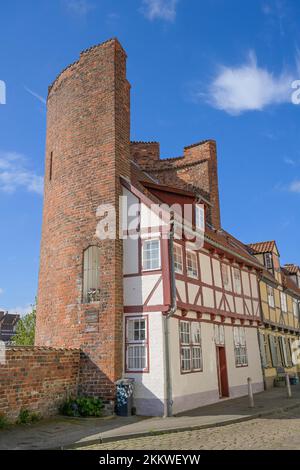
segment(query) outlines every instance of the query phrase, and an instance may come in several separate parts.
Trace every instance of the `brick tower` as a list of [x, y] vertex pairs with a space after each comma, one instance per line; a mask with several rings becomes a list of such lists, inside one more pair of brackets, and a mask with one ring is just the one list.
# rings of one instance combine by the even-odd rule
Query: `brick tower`
[[[80, 348], [84, 351], [90, 366], [85, 369], [83, 392], [112, 396], [114, 381], [121, 377], [122, 370], [122, 317], [123, 311], [122, 244], [120, 240], [100, 240], [95, 236], [98, 219], [96, 213], [100, 204], [111, 204], [115, 206], [118, 220], [118, 199], [121, 189], [119, 176], [129, 177], [130, 169], [130, 86], [126, 78], [126, 54], [118, 41], [113, 39], [82, 52], [78, 61], [66, 68], [58, 77], [49, 89], [48, 99], [45, 177], [45, 193], [39, 279], [36, 338], [36, 344], [57, 347]], [[89, 247], [97, 247], [100, 259], [100, 283], [97, 295], [89, 304], [83, 296], [84, 270], [84, 254]]]

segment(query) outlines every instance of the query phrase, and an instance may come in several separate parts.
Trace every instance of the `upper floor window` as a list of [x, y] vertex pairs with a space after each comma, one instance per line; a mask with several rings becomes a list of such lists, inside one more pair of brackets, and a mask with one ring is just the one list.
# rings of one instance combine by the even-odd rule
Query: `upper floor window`
[[273, 270], [273, 258], [271, 253], [265, 253], [264, 257], [265, 261], [265, 266], [268, 270], [269, 269]]
[[202, 355], [201, 340], [201, 334], [200, 323], [198, 322], [180, 321], [179, 327], [180, 329], [180, 342], [181, 364], [181, 368], [182, 372], [186, 372], [201, 371], [203, 367]]
[[176, 244], [174, 244], [174, 268], [175, 272], [182, 274], [183, 272], [183, 262], [182, 251], [182, 247]]
[[242, 366], [247, 366], [248, 364], [247, 351], [245, 333], [245, 329], [242, 327], [234, 327], [233, 329], [234, 341], [234, 348], [236, 367]]
[[191, 251], [187, 251], [186, 255], [187, 273], [188, 276], [194, 278], [198, 278], [198, 270], [197, 255], [195, 252]]
[[151, 239], [147, 240], [143, 240], [143, 251], [142, 262], [143, 270], [148, 270], [146, 271], [160, 269], [161, 265], [160, 254], [160, 240], [158, 239]]
[[148, 343], [147, 320], [145, 317], [141, 317], [129, 318], [127, 316], [126, 321], [127, 328], [126, 329], [126, 369], [129, 371], [145, 371], [148, 367]]
[[224, 264], [222, 264], [221, 267], [223, 283], [225, 289], [227, 289], [228, 288], [230, 284], [229, 275], [229, 269], [228, 265]]
[[299, 311], [300, 313], [299, 303], [297, 299], [293, 298], [293, 313], [296, 318], [299, 318]]
[[234, 288], [235, 293], [240, 294], [242, 293], [242, 288], [241, 273], [239, 269], [238, 268], [234, 268], [233, 270]]
[[281, 292], [280, 293], [281, 305], [281, 309], [285, 314], [288, 311], [287, 306], [287, 297], [285, 293]]
[[205, 209], [203, 205], [196, 205], [195, 208], [195, 222], [196, 228], [200, 229], [202, 231], [206, 230], [205, 229]]
[[97, 246], [90, 246], [84, 251], [83, 270], [83, 303], [89, 303], [101, 300], [100, 299], [100, 248]]
[[275, 303], [274, 290], [271, 286], [267, 285], [267, 289], [268, 301], [269, 306], [273, 308], [275, 307]]

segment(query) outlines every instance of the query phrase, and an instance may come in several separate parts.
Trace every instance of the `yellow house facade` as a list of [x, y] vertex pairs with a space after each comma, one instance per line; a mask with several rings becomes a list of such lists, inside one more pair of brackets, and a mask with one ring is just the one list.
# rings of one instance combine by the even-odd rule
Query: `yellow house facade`
[[280, 265], [280, 255], [275, 241], [268, 242], [256, 243], [249, 245], [251, 251], [261, 263], [264, 267], [259, 280], [261, 308], [262, 321], [262, 325], [259, 329], [259, 339], [263, 371], [266, 389], [276, 385], [284, 384], [285, 373], [288, 373], [290, 377], [295, 379], [300, 374], [299, 365], [299, 349], [300, 327], [299, 315], [300, 309], [300, 288], [298, 284], [298, 279], [288, 265], [282, 268]]

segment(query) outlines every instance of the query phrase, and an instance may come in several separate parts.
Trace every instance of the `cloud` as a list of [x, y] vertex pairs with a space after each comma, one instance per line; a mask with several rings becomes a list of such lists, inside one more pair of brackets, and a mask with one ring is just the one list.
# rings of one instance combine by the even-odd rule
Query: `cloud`
[[289, 187], [289, 191], [292, 192], [296, 193], [300, 193], [300, 180], [296, 180], [290, 184]]
[[297, 162], [291, 158], [287, 157], [286, 158], [285, 156], [284, 161], [287, 165], [294, 166], [298, 165], [297, 164]]
[[15, 152], [0, 152], [0, 191], [7, 193], [13, 193], [20, 188], [24, 188], [25, 190], [39, 194], [43, 194], [43, 178], [31, 170], [27, 168], [27, 159], [22, 155]]
[[[18, 306], [14, 308], [8, 309], [8, 313], [11, 314], [18, 314], [22, 316], [24, 316], [32, 311], [32, 305], [29, 304], [25, 306]], [[4, 311], [6, 310], [4, 309], [3, 309]]]
[[[234, 67], [228, 67], [224, 66], [220, 67], [219, 72], [209, 87], [208, 96], [208, 100], [211, 105], [232, 115], [238, 115], [247, 111], [260, 111], [270, 105], [291, 102], [292, 91], [291, 86], [293, 79], [292, 75], [284, 72], [276, 76], [264, 68], [259, 67], [254, 53], [250, 53], [249, 60], [244, 64]], [[198, 98], [201, 98], [202, 94], [200, 92]]]
[[175, 21], [176, 15], [176, 8], [179, 0], [143, 0], [142, 6], [141, 10], [145, 17], [151, 20], [160, 19], [171, 22]]
[[86, 17], [89, 12], [94, 9], [94, 5], [93, 5], [87, 0], [64, 0], [65, 7], [68, 12], [78, 17]]
[[45, 105], [46, 105], [46, 99], [35, 92], [33, 91], [29, 88], [25, 86], [24, 85], [24, 89], [30, 94], [37, 99], [42, 103]]
[[4, 292], [4, 289], [2, 288], [0, 288], [0, 294], [1, 296]]

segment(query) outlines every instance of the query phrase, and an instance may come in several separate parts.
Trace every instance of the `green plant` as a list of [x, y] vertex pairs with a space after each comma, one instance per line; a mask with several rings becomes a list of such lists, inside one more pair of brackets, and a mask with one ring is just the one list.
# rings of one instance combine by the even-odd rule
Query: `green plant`
[[8, 426], [8, 422], [7, 418], [3, 415], [1, 413], [0, 418], [0, 429], [3, 429], [7, 427]]
[[15, 334], [12, 338], [12, 344], [16, 346], [30, 346], [34, 345], [35, 334], [36, 314], [36, 304], [32, 306], [32, 311], [23, 317], [18, 321]]
[[41, 418], [39, 414], [34, 412], [31, 412], [27, 409], [21, 409], [19, 416], [17, 420], [17, 424], [29, 424], [34, 423], [40, 420]]
[[101, 398], [89, 397], [78, 397], [74, 399], [70, 398], [61, 406], [60, 411], [63, 415], [75, 417], [98, 417], [102, 415], [102, 411], [104, 406]]

